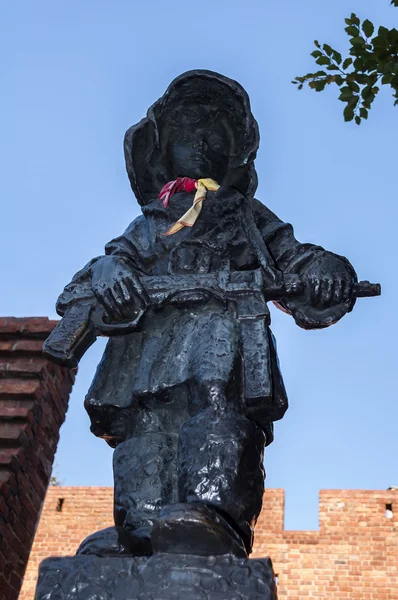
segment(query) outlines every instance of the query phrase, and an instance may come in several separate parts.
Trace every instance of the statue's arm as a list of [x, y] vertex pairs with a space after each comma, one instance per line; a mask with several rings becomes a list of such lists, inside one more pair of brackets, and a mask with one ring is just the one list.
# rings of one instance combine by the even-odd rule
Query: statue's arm
[[79, 271], [75, 274], [70, 283], [66, 285], [58, 299], [56, 307], [58, 314], [63, 315], [72, 304], [83, 302], [89, 303], [98, 300], [103, 304], [109, 315], [117, 319], [130, 317], [134, 302], [134, 297], [146, 295], [140, 284], [138, 275], [145, 272], [153, 257], [153, 244], [151, 244], [150, 234], [147, 221], [144, 217], [138, 217], [127, 229], [122, 235], [109, 242], [105, 247], [105, 254], [93, 259]]
[[301, 243], [295, 238], [293, 228], [290, 224], [282, 222], [276, 215], [257, 200], [253, 200], [253, 211], [257, 225], [278, 268], [285, 273], [294, 273], [303, 276], [307, 282], [306, 289], [302, 295], [294, 299], [285, 300], [279, 304], [281, 308], [292, 315], [298, 325], [306, 329], [315, 329], [327, 327], [340, 319], [353, 308], [355, 301], [350, 294], [351, 286], [357, 279], [354, 268], [346, 258], [313, 244]]

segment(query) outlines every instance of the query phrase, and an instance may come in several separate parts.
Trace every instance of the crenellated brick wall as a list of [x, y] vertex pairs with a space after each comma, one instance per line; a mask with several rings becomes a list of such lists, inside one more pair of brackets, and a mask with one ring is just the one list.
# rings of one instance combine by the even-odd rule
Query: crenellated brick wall
[[52, 364], [42, 356], [42, 343], [57, 323], [46, 318], [0, 318], [0, 600], [17, 600], [33, 539], [38, 518], [46, 492], [59, 436], [59, 429], [64, 420], [74, 376], [70, 371]]
[[[320, 531], [284, 531], [284, 491], [277, 489], [271, 489], [264, 492], [263, 509], [256, 528], [255, 543], [253, 557], [271, 556], [278, 579], [278, 599], [300, 600], [310, 598], [345, 600], [398, 600], [398, 491], [367, 491], [337, 490], [320, 492]], [[81, 541], [91, 533], [112, 524], [113, 489], [90, 487], [49, 487], [19, 600], [33, 600], [39, 562], [49, 556], [73, 555]]]
[[265, 494], [263, 508], [256, 530], [255, 551], [253, 556], [271, 555], [279, 582], [279, 598], [299, 599], [312, 598], [351, 600], [398, 600], [398, 491], [322, 490], [320, 494], [319, 521], [319, 531], [286, 531], [282, 529], [284, 509], [284, 490], [268, 490]]

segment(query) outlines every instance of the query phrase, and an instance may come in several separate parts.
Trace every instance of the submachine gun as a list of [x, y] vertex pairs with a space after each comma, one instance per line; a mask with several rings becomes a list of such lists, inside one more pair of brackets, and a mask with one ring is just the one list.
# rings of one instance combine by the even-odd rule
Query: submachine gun
[[[82, 301], [71, 306], [43, 344], [43, 354], [51, 360], [69, 368], [76, 368], [80, 359], [99, 335], [109, 337], [129, 334], [139, 330], [140, 322], [148, 307], [159, 308], [170, 303], [182, 292], [207, 292], [223, 301], [233, 305], [239, 320], [267, 318], [268, 314], [267, 301], [277, 302], [297, 297], [305, 291], [306, 280], [298, 274], [282, 274], [271, 282], [265, 280], [265, 274], [261, 268], [250, 271], [223, 271], [207, 274], [177, 274], [161, 276], [141, 276], [140, 280], [147, 293], [150, 304], [139, 309], [132, 320], [113, 323], [108, 321], [104, 308], [97, 302]], [[377, 296], [381, 294], [381, 286], [367, 281], [353, 283], [351, 298]]]

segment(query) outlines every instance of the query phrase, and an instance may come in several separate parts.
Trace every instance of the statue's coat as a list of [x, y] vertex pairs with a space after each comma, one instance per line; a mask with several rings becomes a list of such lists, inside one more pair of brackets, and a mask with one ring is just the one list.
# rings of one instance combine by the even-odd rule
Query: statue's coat
[[[264, 241], [268, 254], [264, 259], [281, 272], [315, 276], [345, 270], [354, 278], [356, 273], [346, 259], [311, 244], [301, 244], [295, 239], [291, 225], [285, 223], [254, 197], [258, 182], [254, 162], [259, 142], [258, 126], [251, 112], [247, 92], [236, 82], [210, 71], [191, 71], [174, 80], [162, 98], [148, 110], [147, 117], [128, 130], [125, 137], [126, 166], [132, 188], [143, 212], [127, 229], [124, 234], [107, 244], [104, 257], [94, 259], [76, 275], [60, 296], [57, 307], [61, 316], [72, 302], [93, 300], [90, 269], [95, 262], [116, 259], [128, 264], [139, 275], [166, 275], [172, 273], [209, 273], [221, 270], [244, 271], [259, 268], [261, 262], [253, 244], [253, 226]], [[149, 309], [141, 324], [140, 332], [110, 339], [86, 399], [86, 407], [91, 417], [93, 432], [106, 438], [113, 446], [116, 442], [110, 429], [112, 419], [100, 417], [103, 408], [125, 409], [134, 406], [135, 399], [147, 396], [167, 396], [167, 390], [183, 385], [199, 384], [205, 380], [229, 380], [233, 362], [241, 361], [243, 376], [243, 393], [247, 414], [267, 433], [267, 443], [272, 442], [272, 422], [282, 418], [287, 408], [287, 398], [279, 368], [274, 339], [269, 328], [269, 315], [249, 331], [225, 314], [225, 307], [207, 295], [182, 294], [175, 304], [158, 310]], [[193, 193], [179, 192], [172, 197], [168, 207], [164, 208], [157, 196], [163, 185], [173, 178], [167, 158], [167, 138], [172, 130], [169, 124], [173, 108], [184, 117], [183, 102], [189, 102], [190, 95], [207, 110], [214, 110], [214, 105], [230, 117], [236, 141], [231, 151], [229, 172], [218, 193], [209, 192], [194, 228], [186, 228], [171, 236], [163, 235], [192, 204]], [[328, 326], [351, 310], [353, 303], [321, 310], [302, 300], [290, 301], [279, 305], [292, 315], [300, 326], [310, 329]], [[248, 210], [252, 215], [253, 225], [248, 225]]]

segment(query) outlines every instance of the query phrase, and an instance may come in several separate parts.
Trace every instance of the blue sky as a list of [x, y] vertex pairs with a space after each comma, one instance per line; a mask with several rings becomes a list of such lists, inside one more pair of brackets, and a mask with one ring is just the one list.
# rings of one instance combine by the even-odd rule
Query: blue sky
[[[316, 243], [350, 258], [360, 278], [383, 283], [383, 297], [358, 301], [353, 312], [329, 330], [314, 332], [301, 331], [288, 316], [272, 309], [273, 325], [291, 406], [284, 420], [276, 425], [276, 440], [266, 453], [267, 486], [286, 489], [287, 529], [317, 528], [319, 488], [382, 489], [398, 484], [397, 458], [398, 453], [396, 387], [397, 290], [396, 118], [390, 91], [382, 89], [368, 118], [360, 127], [344, 122], [336, 88], [317, 94], [309, 90], [297, 91], [290, 80], [313, 69], [312, 40], [319, 39], [346, 53], [348, 47], [343, 20], [351, 11], [385, 26], [398, 26], [398, 10], [389, 6], [389, 0], [337, 0], [325, 3], [314, 0], [203, 0], [199, 3], [177, 0], [144, 2], [121, 0], [21, 0], [5, 2], [0, 7], [1, 94], [0, 191], [1, 315], [55, 317], [54, 301], [71, 276], [140, 213], [125, 173], [122, 144], [125, 129], [139, 120], [175, 76], [191, 68], [211, 68], [237, 80], [248, 90], [261, 133], [260, 150], [256, 164], [260, 182], [257, 196], [283, 219], [294, 224], [297, 239]], [[83, 399], [105, 344], [99, 340], [83, 358], [56, 456], [58, 477], [67, 485], [112, 485], [111, 448], [90, 434]]]

